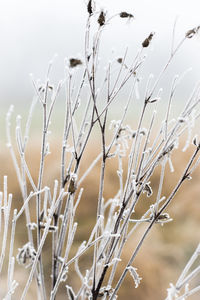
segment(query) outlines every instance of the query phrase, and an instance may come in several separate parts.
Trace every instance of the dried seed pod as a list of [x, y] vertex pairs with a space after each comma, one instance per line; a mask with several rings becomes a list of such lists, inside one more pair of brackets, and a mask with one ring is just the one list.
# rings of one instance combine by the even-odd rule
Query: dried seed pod
[[200, 28], [200, 26], [196, 27], [192, 29], [187, 31], [185, 35], [186, 38], [192, 38], [196, 33], [197, 35], [197, 33]]
[[156, 223], [161, 223], [162, 226], [165, 222], [166, 223], [173, 221], [173, 220], [169, 215], [168, 213], [162, 213], [164, 214], [160, 214], [156, 219]]
[[150, 35], [143, 41], [142, 45], [144, 48], [149, 46], [150, 43], [154, 35], [153, 31], [151, 34], [150, 32]]
[[73, 68], [77, 66], [82, 64], [82, 61], [79, 59], [74, 58], [70, 58], [69, 60], [70, 66], [70, 68]]
[[165, 220], [170, 218], [168, 213], [162, 213], [164, 214], [160, 214], [157, 219], [160, 220]]
[[104, 11], [101, 11], [100, 16], [99, 14], [98, 22], [100, 26], [103, 26], [105, 23], [105, 15]]
[[128, 19], [133, 18], [135, 17], [131, 14], [126, 12], [122, 12], [118, 15], [122, 18], [130, 18]]
[[[124, 59], [122, 58], [118, 58], [117, 61], [120, 65], [121, 64], [123, 63], [123, 68], [124, 66], [127, 70], [128, 68], [126, 64], [124, 64]], [[131, 68], [130, 71], [131, 72], [132, 72]]]
[[121, 64], [123, 60], [122, 58], [118, 58], [117, 61], [117, 62]]
[[187, 38], [192, 38], [195, 34], [196, 33], [195, 28], [192, 29], [187, 31], [185, 35]]
[[148, 38], [144, 40], [142, 44], [143, 47], [148, 47], [150, 42], [149, 43], [149, 39]]
[[90, 0], [88, 1], [87, 10], [90, 16], [93, 12], [92, 1], [92, 0]]
[[76, 178], [75, 174], [71, 176], [71, 179], [69, 185], [68, 192], [72, 194], [74, 194], [77, 188], [76, 179]]
[[149, 182], [145, 184], [143, 189], [143, 193], [147, 192], [145, 193], [147, 193], [147, 197], [150, 197], [153, 193], [152, 189], [150, 185], [150, 182]]

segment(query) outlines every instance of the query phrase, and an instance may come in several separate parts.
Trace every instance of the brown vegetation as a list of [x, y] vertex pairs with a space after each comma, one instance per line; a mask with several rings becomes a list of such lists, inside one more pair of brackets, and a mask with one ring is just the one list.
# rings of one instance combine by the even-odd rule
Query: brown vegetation
[[[157, 224], [149, 235], [136, 259], [135, 264], [142, 279], [140, 288], [134, 289], [134, 283], [131, 277], [127, 276], [126, 281], [120, 290], [119, 295], [119, 299], [135, 299], [139, 300], [150, 299], [148, 300], [163, 299], [166, 295], [166, 290], [171, 282], [175, 282], [180, 272], [196, 247], [199, 237], [198, 229], [200, 220], [199, 181], [199, 173], [196, 171], [193, 176], [193, 180], [185, 183], [174, 199], [168, 210], [174, 221], [163, 226]], [[84, 180], [84, 194], [77, 212], [76, 220], [79, 224], [79, 229], [77, 233], [74, 250], [80, 242], [87, 238], [95, 222], [95, 218], [97, 202], [99, 182], [99, 166], [97, 165], [89, 176]], [[9, 192], [13, 192], [13, 207], [21, 208], [22, 203], [22, 199], [18, 185], [17, 180], [11, 160], [6, 150], [1, 153], [1, 168], [0, 173], [1, 183], [4, 174], [8, 175], [8, 180]], [[52, 146], [51, 153], [47, 159], [48, 169], [45, 174], [44, 179], [44, 185], [53, 186], [54, 179], [59, 178], [59, 166], [60, 162], [59, 141], [55, 140]], [[175, 173], [166, 172], [163, 190], [166, 196], [169, 194], [180, 174], [185, 163], [190, 155], [191, 150], [180, 155], [176, 151], [172, 158], [176, 171]], [[105, 201], [114, 196], [118, 188], [118, 179], [116, 175], [116, 164], [114, 160], [111, 160], [106, 169], [106, 175], [104, 195]], [[30, 146], [31, 150], [28, 154], [27, 160], [30, 164], [30, 169], [32, 173], [33, 179], [37, 179], [38, 174], [40, 146], [38, 141], [34, 141]], [[17, 226], [16, 247], [20, 247], [27, 242], [24, 219], [22, 217]], [[134, 240], [129, 240], [124, 251], [123, 258], [118, 270], [118, 274], [120, 274], [131, 253], [130, 249], [134, 249], [133, 245], [137, 243], [137, 237], [134, 236]], [[135, 214], [138, 219], [149, 206], [155, 193], [151, 198], [144, 198], [136, 208]], [[94, 143], [91, 143], [85, 156], [83, 166], [87, 169], [88, 163], [94, 159]], [[48, 271], [50, 260], [49, 246], [47, 241], [43, 255], [45, 264], [45, 268], [50, 275]], [[152, 178], [151, 185], [155, 192], [158, 184], [159, 173], [159, 167]], [[21, 266], [15, 276], [22, 281], [27, 278], [25, 275], [28, 271]], [[81, 259], [81, 265], [84, 266], [89, 263], [89, 257], [87, 256]], [[74, 284], [73, 271], [73, 267], [68, 280]], [[142, 225], [136, 235], [140, 237], [143, 229]], [[31, 214], [34, 215], [35, 203], [31, 204], [32, 209]], [[63, 291], [61, 288], [58, 299], [62, 299]], [[28, 297], [35, 292], [33, 285]], [[15, 296], [20, 295], [20, 289], [17, 288]], [[17, 254], [17, 248], [14, 253]], [[191, 299], [198, 299], [194, 297]]]

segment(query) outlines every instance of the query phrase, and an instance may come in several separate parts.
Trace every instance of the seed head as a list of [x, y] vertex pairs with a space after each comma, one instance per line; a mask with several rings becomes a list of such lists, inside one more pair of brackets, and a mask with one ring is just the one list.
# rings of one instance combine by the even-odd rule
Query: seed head
[[151, 34], [150, 32], [150, 35], [143, 41], [142, 45], [144, 48], [149, 46], [150, 43], [154, 35], [153, 31]]
[[71, 179], [69, 185], [68, 191], [70, 194], [74, 194], [77, 188], [77, 184], [76, 181], [77, 177], [76, 174], [72, 174], [71, 177]]
[[122, 18], [129, 18], [130, 19], [135, 17], [131, 14], [126, 12], [122, 12], [118, 15]]
[[118, 58], [117, 61], [120, 65], [121, 64], [123, 60], [122, 58]]
[[105, 15], [104, 11], [101, 11], [100, 16], [99, 14], [98, 22], [100, 26], [103, 26], [105, 23]]
[[156, 222], [157, 223], [161, 223], [162, 226], [164, 223], [168, 223], [174, 220], [169, 216], [169, 214], [168, 213], [164, 213], [162, 214], [161, 214], [157, 217]]
[[90, 16], [93, 12], [92, 1], [92, 0], [90, 0], [88, 1], [87, 10]]
[[196, 34], [197, 34], [200, 28], [200, 26], [198, 26], [192, 29], [187, 31], [185, 35], [186, 38], [191, 38]]
[[77, 66], [82, 64], [82, 61], [79, 59], [74, 58], [70, 58], [69, 60], [70, 66], [70, 68], [73, 68]]

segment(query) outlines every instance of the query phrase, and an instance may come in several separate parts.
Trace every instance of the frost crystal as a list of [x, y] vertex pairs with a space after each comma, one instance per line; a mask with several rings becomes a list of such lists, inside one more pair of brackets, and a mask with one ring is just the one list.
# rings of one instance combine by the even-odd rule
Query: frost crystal
[[133, 279], [135, 284], [135, 288], [137, 288], [139, 286], [140, 282], [142, 279], [137, 272], [137, 268], [135, 268], [131, 266], [130, 266], [127, 268], [130, 273], [130, 275], [131, 275]]
[[33, 246], [32, 246], [30, 242], [29, 242], [22, 247], [17, 250], [19, 251], [17, 256], [17, 260], [19, 264], [26, 265], [26, 269], [27, 268], [32, 265], [32, 264], [34, 260], [36, 255], [36, 251]]
[[170, 284], [170, 288], [167, 289], [168, 295], [167, 299], [172, 300], [173, 300], [173, 298], [178, 296], [178, 292], [175, 286], [171, 283]]

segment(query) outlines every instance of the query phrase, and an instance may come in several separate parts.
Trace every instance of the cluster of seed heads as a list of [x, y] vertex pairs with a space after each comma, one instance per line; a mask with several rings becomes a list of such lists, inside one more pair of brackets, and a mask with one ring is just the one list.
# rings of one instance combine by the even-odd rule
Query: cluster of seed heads
[[[102, 26], [105, 25], [105, 17], [106, 15], [104, 11], [102, 9], [100, 13], [97, 21], [101, 27]], [[94, 12], [94, 4], [92, 0], [89, 0], [87, 6], [87, 10], [90, 17]], [[130, 19], [134, 18], [133, 14], [125, 12], [126, 11], [121, 11], [123, 12], [119, 13], [120, 18], [126, 18]]]

